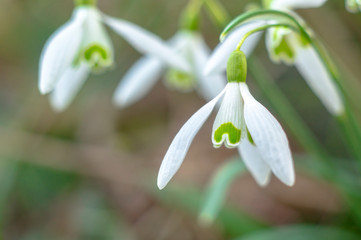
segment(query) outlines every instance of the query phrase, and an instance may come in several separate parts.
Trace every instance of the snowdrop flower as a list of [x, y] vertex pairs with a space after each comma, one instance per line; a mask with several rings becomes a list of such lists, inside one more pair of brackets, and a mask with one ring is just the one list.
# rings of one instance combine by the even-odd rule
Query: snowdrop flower
[[[287, 28], [283, 27], [275, 27], [266, 30], [266, 46], [270, 57], [274, 62], [278, 63], [282, 62], [288, 64], [294, 65], [303, 77], [311, 89], [318, 97], [331, 114], [336, 115], [341, 115], [344, 111], [344, 105], [339, 91], [320, 56], [310, 43], [304, 41], [298, 34]], [[247, 33], [252, 30], [271, 22], [269, 21], [257, 20], [243, 25], [229, 33], [225, 40], [218, 46], [208, 61], [205, 70], [205, 74], [208, 74], [223, 70], [225, 68], [221, 64], [224, 58], [229, 55], [230, 49], [234, 49], [237, 45], [240, 39]], [[321, 6], [327, 0], [266, 0], [264, 3], [265, 7], [271, 9], [285, 11], [293, 15], [302, 23], [302, 19], [290, 10], [298, 8], [308, 8]], [[252, 44], [244, 45], [241, 48], [248, 53], [252, 52], [257, 39]]]
[[165, 83], [168, 88], [182, 92], [188, 92], [195, 90], [207, 100], [213, 99], [224, 87], [226, 81], [221, 74], [204, 77], [203, 70], [210, 53], [209, 49], [202, 37], [197, 31], [186, 30], [182, 30], [169, 40], [167, 46], [173, 49], [188, 62], [191, 67], [190, 71], [185, 71], [181, 68], [177, 66], [169, 68], [171, 57], [161, 60], [156, 55], [152, 56], [148, 55], [142, 58], [131, 67], [120, 82], [115, 92], [113, 99], [116, 105], [123, 108], [132, 104], [145, 96], [161, 77], [165, 72]]
[[221, 93], [197, 111], [182, 127], [172, 142], [164, 158], [159, 171], [157, 184], [160, 189], [164, 188], [180, 167], [195, 136], [201, 127], [208, 118], [218, 101], [223, 97], [221, 105], [213, 125], [212, 136], [212, 140], [214, 147], [218, 148], [223, 144], [228, 148], [232, 148], [237, 147], [246, 165], [258, 183], [263, 186], [269, 182], [271, 171], [284, 183], [290, 186], [294, 184], [294, 173], [292, 157], [288, 142], [286, 135], [281, 126], [271, 113], [252, 96], [245, 81], [247, 72], [246, 58], [244, 53], [239, 50], [235, 50], [231, 55], [227, 64], [227, 75], [228, 83]]
[[46, 43], [41, 55], [40, 62], [39, 90], [43, 95], [51, 92], [50, 99], [51, 104], [54, 109], [60, 111], [65, 109], [70, 103], [91, 72], [99, 72], [112, 66], [114, 61], [114, 52], [112, 43], [105, 30], [105, 24], [125, 39], [140, 52], [145, 52], [151, 55], [156, 53], [158, 58], [165, 58], [169, 60], [169, 64], [177, 67], [187, 72], [190, 67], [186, 61], [170, 49], [165, 47], [162, 40], [156, 36], [127, 21], [107, 16], [99, 11], [96, 7], [96, 0], [76, 0], [76, 7], [74, 10], [72, 18], [55, 32]]
[[348, 11], [352, 13], [356, 13], [361, 11], [361, 1], [359, 0], [346, 0], [345, 2], [345, 6]]

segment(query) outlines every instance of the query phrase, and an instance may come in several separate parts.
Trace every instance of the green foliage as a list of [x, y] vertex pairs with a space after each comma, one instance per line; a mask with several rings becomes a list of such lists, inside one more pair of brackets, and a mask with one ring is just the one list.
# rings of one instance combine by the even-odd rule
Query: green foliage
[[336, 227], [319, 226], [311, 225], [292, 225], [290, 226], [282, 227], [265, 230], [261, 231], [241, 237], [234, 240], [281, 240], [285, 239], [300, 240], [342, 240], [358, 240], [359, 236]]
[[[219, 210], [219, 214], [217, 218], [216, 223], [220, 226], [223, 231], [224, 235], [230, 237], [234, 237], [253, 232], [262, 229], [266, 228], [266, 224], [256, 220], [247, 214], [228, 206], [229, 207], [223, 207]], [[203, 196], [201, 192], [193, 188], [175, 187], [171, 185], [162, 191], [155, 191], [154, 193], [156, 197], [158, 197], [161, 202], [172, 208], [175, 208], [190, 213], [194, 216], [198, 216], [199, 211], [203, 205]]]
[[25, 163], [21, 163], [18, 170], [16, 183], [17, 193], [18, 196], [24, 206], [29, 209], [43, 209], [51, 204], [57, 198], [76, 187], [80, 180], [79, 176], [69, 173]]
[[218, 214], [223, 207], [224, 201], [230, 186], [234, 178], [242, 174], [246, 169], [244, 165], [240, 159], [236, 158], [228, 161], [221, 166], [217, 171], [207, 188], [201, 210], [199, 217], [199, 220], [203, 223], [208, 225], [214, 222], [217, 218]]

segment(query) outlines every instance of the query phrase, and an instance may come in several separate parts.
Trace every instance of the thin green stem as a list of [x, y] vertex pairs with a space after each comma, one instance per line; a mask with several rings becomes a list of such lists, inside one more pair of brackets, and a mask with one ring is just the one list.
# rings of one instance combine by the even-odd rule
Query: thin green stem
[[359, 122], [353, 112], [352, 107], [347, 96], [347, 91], [342, 83], [342, 79], [336, 66], [333, 62], [327, 51], [319, 41], [315, 37], [311, 37], [311, 44], [316, 50], [323, 61], [331, 76], [336, 85], [337, 85], [340, 92], [342, 94], [345, 110], [343, 114], [339, 116], [336, 116], [339, 125], [342, 130], [343, 136], [347, 143], [347, 145], [350, 151], [359, 162], [361, 165], [361, 127]]
[[199, 16], [201, 8], [204, 3], [204, 0], [190, 0], [184, 9], [181, 16], [181, 28], [188, 30], [194, 31], [198, 30], [199, 26]]
[[203, 0], [205, 3], [206, 9], [209, 11], [207, 11], [211, 17], [212, 20], [218, 25], [222, 28], [226, 26], [231, 20], [231, 18], [224, 7], [220, 1], [216, 0]]
[[306, 31], [304, 27], [291, 15], [287, 13], [281, 11], [275, 10], [253, 10], [255, 11], [250, 11], [240, 15], [231, 21], [224, 29], [220, 36], [221, 43], [229, 32], [240, 25], [249, 22], [254, 21], [258, 21], [267, 22], [267, 20], [275, 20], [279, 23], [287, 24], [291, 26], [298, 31], [300, 35], [310, 42], [311, 40], [309, 35]]
[[302, 39], [311, 44], [313, 48], [317, 51], [327, 70], [329, 72], [343, 97], [345, 108], [345, 112], [344, 116], [335, 116], [338, 120], [338, 122], [343, 131], [342, 131], [344, 139], [346, 140], [348, 144], [346, 144], [350, 152], [355, 158], [361, 162], [361, 128], [360, 124], [357, 120], [346, 97], [347, 95], [341, 83], [341, 79], [338, 74], [337, 67], [333, 63], [327, 52], [314, 36], [311, 36], [295, 17], [285, 12], [274, 10], [256, 10], [241, 15], [237, 17], [230, 23], [226, 27], [220, 36], [221, 42], [228, 33], [236, 27], [247, 22], [256, 20], [260, 21], [271, 20], [276, 20], [280, 23], [292, 25], [294, 30], [296, 27], [298, 33], [302, 36]]
[[276, 27], [285, 27], [289, 28], [294, 29], [294, 27], [288, 24], [268, 24], [254, 29], [246, 33], [242, 38], [238, 44], [236, 48], [236, 50], [238, 49], [240, 50], [242, 45], [249, 36], [257, 32], [267, 30], [265, 29]]

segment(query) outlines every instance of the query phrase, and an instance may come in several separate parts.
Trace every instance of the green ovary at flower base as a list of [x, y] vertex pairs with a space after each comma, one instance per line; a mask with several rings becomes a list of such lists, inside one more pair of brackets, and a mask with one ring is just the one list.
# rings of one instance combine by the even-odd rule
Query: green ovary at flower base
[[237, 51], [237, 50], [232, 52], [227, 63], [227, 78], [228, 82], [246, 82], [247, 70], [247, 63], [245, 54], [241, 51]]
[[97, 4], [97, 0], [75, 0], [74, 2], [76, 6], [95, 6]]

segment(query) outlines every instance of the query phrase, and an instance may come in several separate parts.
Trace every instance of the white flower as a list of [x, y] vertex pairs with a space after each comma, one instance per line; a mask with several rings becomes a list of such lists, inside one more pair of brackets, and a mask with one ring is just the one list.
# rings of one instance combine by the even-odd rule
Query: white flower
[[195, 89], [206, 99], [209, 100], [216, 96], [225, 86], [225, 80], [222, 76], [222, 74], [218, 74], [210, 76], [204, 76], [203, 71], [206, 62], [209, 56], [210, 51], [200, 34], [198, 32], [187, 30], [182, 30], [169, 40], [167, 46], [173, 49], [182, 57], [187, 60], [188, 64], [191, 66], [190, 71], [186, 71], [178, 66], [170, 65], [171, 57], [161, 59], [155, 54], [152, 56], [149, 54], [139, 60], [131, 67], [120, 82], [115, 92], [113, 99], [116, 105], [123, 108], [137, 101], [146, 95], [155, 84], [162, 74], [166, 73], [165, 82], [169, 88], [178, 90], [184, 92], [188, 92]]
[[[293, 64], [298, 70], [315, 94], [332, 115], [341, 115], [344, 111], [344, 107], [341, 95], [337, 87], [320, 56], [311, 44], [304, 42], [297, 33], [283, 27], [270, 28], [266, 32], [266, 46], [270, 57], [275, 63], [283, 62], [287, 64]], [[269, 21], [257, 20], [241, 26], [229, 33], [225, 40], [217, 47], [206, 64], [205, 74], [215, 73], [225, 69], [224, 63], [224, 59], [229, 55], [230, 51], [236, 47], [239, 41], [245, 34], [254, 29], [269, 23]], [[277, 10], [285, 11], [293, 15], [303, 24], [302, 19], [294, 13], [290, 9], [317, 7], [321, 6], [327, 0], [272, 0], [266, 2], [266, 7]], [[242, 50], [249, 54], [253, 49], [260, 35], [258, 32], [253, 38], [251, 44], [242, 45]], [[248, 37], [245, 43], [250, 41]]]
[[361, 11], [361, 1], [359, 0], [345, 0], [345, 7], [348, 11], [352, 13], [356, 13]]
[[42, 94], [46, 94], [52, 92], [50, 97], [53, 108], [59, 111], [65, 109], [75, 96], [89, 74], [93, 71], [98, 72], [103, 69], [113, 65], [114, 52], [112, 44], [104, 28], [104, 23], [117, 33], [123, 37], [134, 47], [140, 52], [155, 55], [160, 59], [167, 59], [169, 64], [185, 71], [189, 71], [190, 67], [188, 62], [169, 48], [165, 47], [163, 42], [160, 38], [141, 28], [129, 22], [107, 16], [100, 12], [94, 5], [94, 1], [78, 1], [80, 4], [75, 8], [72, 18], [55, 32], [49, 39], [45, 45], [40, 58], [40, 66], [39, 89]]
[[208, 118], [218, 101], [223, 97], [222, 103], [213, 125], [212, 138], [213, 145], [218, 148], [224, 143], [226, 147], [231, 148], [238, 147], [245, 163], [258, 183], [263, 186], [267, 184], [269, 180], [271, 171], [284, 183], [290, 186], [294, 184], [294, 173], [292, 157], [287, 138], [281, 126], [269, 111], [252, 97], [245, 82], [246, 70], [246, 63], [244, 55], [241, 51], [236, 50], [232, 54], [228, 63], [227, 77], [229, 82], [221, 93], [197, 111], [183, 126], [173, 140], [164, 158], [159, 171], [157, 184], [160, 189], [164, 188], [180, 167], [195, 136], [201, 127]]

